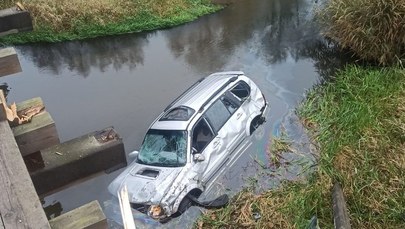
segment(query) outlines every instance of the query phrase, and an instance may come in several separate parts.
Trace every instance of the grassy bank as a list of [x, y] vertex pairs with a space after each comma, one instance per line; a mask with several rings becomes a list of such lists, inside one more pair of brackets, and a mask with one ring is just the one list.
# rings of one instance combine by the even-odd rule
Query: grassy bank
[[[23, 0], [22, 4], [31, 12], [34, 25], [34, 31], [29, 33], [24, 33], [2, 37], [0, 40], [0, 44], [18, 44], [32, 42], [52, 42], [90, 38], [94, 37], [144, 31], [170, 27], [194, 20], [198, 17], [219, 10], [220, 6], [211, 4], [209, 0], [106, 0], [90, 0], [86, 1], [78, 0], [61, 0], [57, 1], [45, 0]], [[5, 8], [13, 5], [11, 1], [7, 1], [0, 3], [0, 8]]]
[[[312, 216], [317, 216], [321, 228], [333, 228], [331, 190], [334, 180], [341, 183], [346, 199], [353, 228], [405, 228], [405, 69], [394, 68], [372, 69], [352, 66], [339, 73], [334, 81], [313, 90], [298, 110], [299, 115], [320, 147], [319, 165], [316, 172], [305, 182], [286, 183], [276, 190], [270, 190], [260, 195], [255, 195], [247, 190], [238, 194], [227, 208], [207, 212], [198, 224], [206, 228], [306, 228]], [[253, 213], [259, 213], [262, 217], [255, 222]]]

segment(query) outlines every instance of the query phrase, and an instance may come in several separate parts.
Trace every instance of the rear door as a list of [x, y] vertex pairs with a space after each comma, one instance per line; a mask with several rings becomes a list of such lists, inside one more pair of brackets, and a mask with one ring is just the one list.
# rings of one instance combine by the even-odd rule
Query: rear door
[[[194, 162], [196, 167], [200, 168], [202, 182], [206, 183], [212, 180], [219, 171], [226, 165], [230, 158], [235, 156], [234, 153], [247, 136], [246, 128], [248, 117], [246, 106], [250, 91], [248, 85], [242, 81], [240, 81], [220, 96], [204, 113], [203, 118], [196, 124], [196, 128], [203, 119], [208, 125], [213, 134], [213, 136], [203, 149], [196, 150], [205, 156], [205, 161], [201, 162]], [[193, 131], [193, 139], [196, 138], [198, 131]]]
[[[229, 119], [231, 115], [224, 105], [220, 99], [218, 99], [207, 109], [203, 116], [203, 120], [205, 120], [213, 134], [212, 139], [204, 148], [201, 152], [204, 155], [205, 159], [203, 162], [196, 162], [195, 161], [197, 167], [203, 168], [203, 171], [201, 175], [201, 181], [205, 183], [209, 182], [221, 167], [226, 163], [227, 149], [226, 140], [227, 132], [222, 129]], [[199, 131], [193, 131], [194, 136]], [[198, 122], [196, 126], [198, 126]], [[201, 165], [197, 165], [198, 163]]]
[[243, 136], [243, 119], [246, 119], [246, 115], [243, 110], [239, 110], [240, 104], [238, 101], [232, 101], [228, 94], [230, 92], [226, 92], [209, 107], [205, 113], [206, 118], [216, 135], [213, 140], [213, 150], [210, 156], [209, 168], [203, 178], [204, 183], [212, 180], [215, 176], [227, 164], [230, 155], [238, 144], [238, 140]]

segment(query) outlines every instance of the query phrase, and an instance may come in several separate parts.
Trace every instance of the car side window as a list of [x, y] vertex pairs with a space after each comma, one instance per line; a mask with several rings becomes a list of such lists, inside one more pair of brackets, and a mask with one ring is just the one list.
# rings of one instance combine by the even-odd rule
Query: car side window
[[250, 88], [248, 84], [242, 81], [240, 81], [230, 90], [233, 95], [234, 95], [242, 101], [246, 100], [249, 97], [250, 93]]
[[227, 108], [223, 102], [219, 99], [218, 99], [209, 107], [205, 113], [206, 118], [207, 116], [208, 121], [215, 132], [218, 132], [220, 128], [224, 125], [231, 115], [230, 111]]
[[221, 100], [230, 113], [232, 114], [240, 107], [241, 103], [241, 101], [236, 98], [228, 91], [223, 95], [221, 96]]
[[193, 131], [192, 142], [192, 147], [196, 149], [198, 153], [199, 152], [202, 152], [204, 149], [213, 138], [214, 134], [208, 124], [204, 118], [201, 118], [196, 124]]

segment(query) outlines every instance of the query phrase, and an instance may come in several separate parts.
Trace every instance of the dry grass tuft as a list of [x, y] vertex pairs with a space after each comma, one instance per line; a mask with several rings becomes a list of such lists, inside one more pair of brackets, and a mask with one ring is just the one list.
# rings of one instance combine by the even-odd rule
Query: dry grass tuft
[[49, 27], [58, 32], [74, 29], [78, 23], [94, 23], [102, 25], [116, 21], [120, 21], [127, 15], [136, 14], [138, 7], [133, 1], [127, 0], [89, 0], [85, 1], [79, 0], [60, 0], [56, 1], [42, 0], [24, 0], [23, 4], [32, 14], [35, 26], [40, 27], [44, 26]]
[[282, 154], [286, 152], [290, 152], [292, 151], [291, 146], [292, 143], [290, 139], [288, 139], [286, 134], [284, 133], [286, 132], [282, 132], [281, 136], [272, 138], [272, 142], [267, 149], [267, 153], [269, 157], [270, 161], [271, 164], [277, 168], [281, 165], [281, 161], [283, 158]]
[[319, 14], [321, 21], [325, 30], [324, 34], [335, 40], [344, 48], [350, 48], [360, 57], [367, 60], [374, 60], [384, 65], [405, 60], [405, 0], [329, 0]]
[[284, 207], [286, 201], [290, 200], [292, 196], [285, 196], [281, 197], [274, 193], [268, 192], [261, 195], [256, 195], [248, 190], [244, 190], [232, 199], [232, 204], [226, 207], [226, 209], [212, 210], [208, 211], [204, 216], [204, 218], [199, 220], [197, 223], [201, 228], [276, 228], [294, 228], [288, 217], [279, 210]]

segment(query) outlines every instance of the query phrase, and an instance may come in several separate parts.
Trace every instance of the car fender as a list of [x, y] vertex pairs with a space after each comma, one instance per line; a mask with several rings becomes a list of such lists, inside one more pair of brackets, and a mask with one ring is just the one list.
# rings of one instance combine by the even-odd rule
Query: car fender
[[189, 184], [186, 189], [184, 189], [176, 199], [173, 205], [172, 210], [173, 214], [175, 211], [176, 213], [181, 202], [187, 194], [191, 192], [192, 190], [197, 189], [201, 190], [202, 191], [204, 190], [203, 187], [197, 184]]

